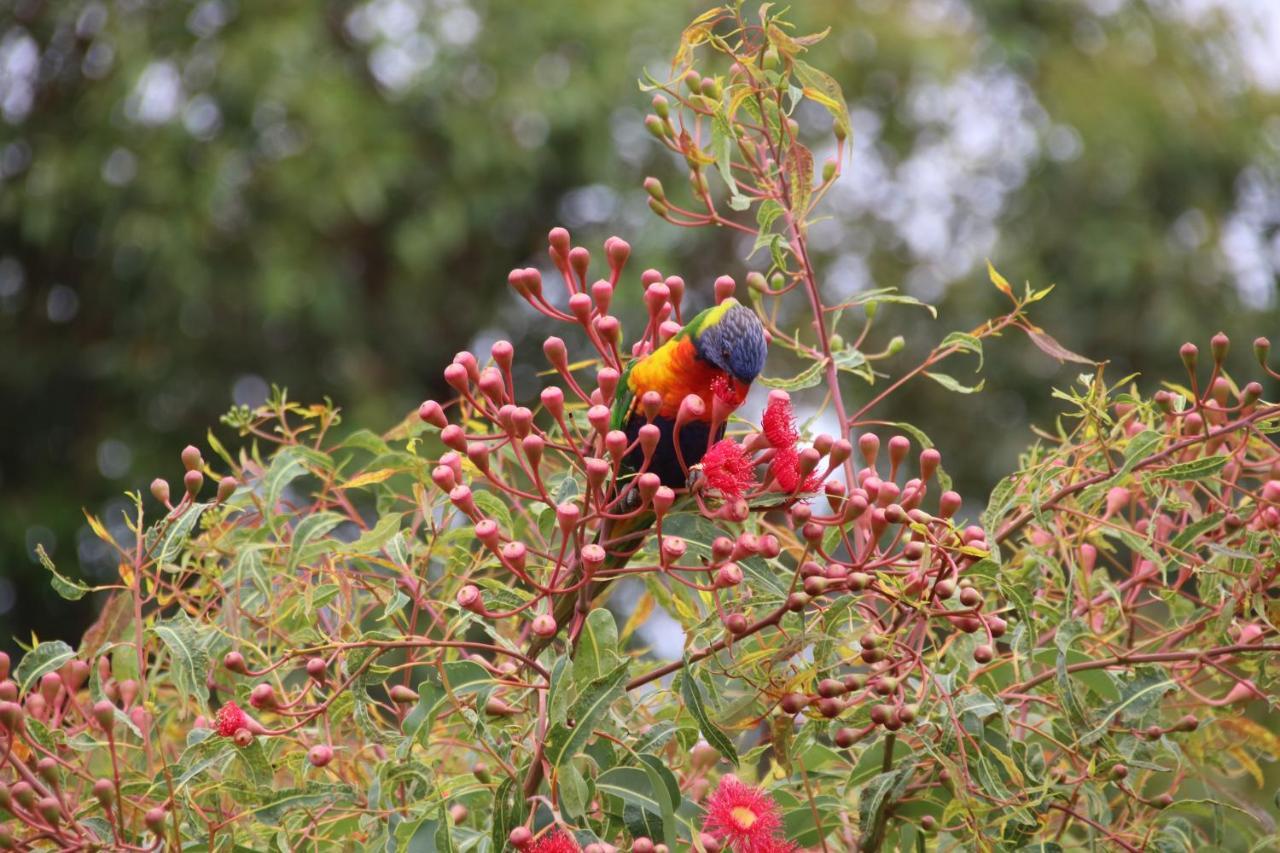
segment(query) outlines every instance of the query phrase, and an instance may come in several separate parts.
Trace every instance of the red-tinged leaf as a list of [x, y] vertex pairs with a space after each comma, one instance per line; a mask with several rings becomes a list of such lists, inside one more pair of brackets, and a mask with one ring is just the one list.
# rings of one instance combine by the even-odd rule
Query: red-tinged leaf
[[787, 162], [787, 176], [790, 184], [792, 211], [797, 221], [802, 221], [807, 214], [812, 192], [814, 168], [812, 153], [797, 141], [790, 146]]
[[1054, 338], [1038, 328], [1033, 328], [1026, 331], [1032, 342], [1042, 351], [1061, 362], [1071, 362], [1093, 366], [1097, 365], [1095, 361], [1067, 349]]

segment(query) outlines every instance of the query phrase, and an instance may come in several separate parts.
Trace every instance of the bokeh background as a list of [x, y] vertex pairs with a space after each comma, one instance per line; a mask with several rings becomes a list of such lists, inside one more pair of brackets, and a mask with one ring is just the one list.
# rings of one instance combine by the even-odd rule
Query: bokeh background
[[[383, 429], [443, 386], [439, 371], [456, 350], [506, 336], [536, 354], [540, 329], [504, 286], [508, 269], [541, 261], [547, 228], [562, 223], [592, 247], [614, 232], [632, 241], [634, 265], [683, 274], [704, 302], [715, 274], [744, 274], [744, 245], [725, 234], [676, 230], [650, 215], [640, 181], [650, 173], [682, 188], [682, 170], [643, 131], [642, 68], [662, 76], [683, 25], [705, 5], [678, 0], [604, 4], [595, 0], [387, 0], [293, 3], [240, 0], [0, 0], [0, 638], [77, 638], [94, 605], [55, 597], [32, 554], [42, 543], [64, 573], [98, 579], [114, 574], [110, 553], [89, 533], [82, 507], [119, 530], [125, 494], [159, 475], [180, 481], [179, 449], [204, 437], [230, 405], [262, 402], [274, 382], [304, 401], [329, 395], [346, 410], [347, 423]], [[1140, 370], [1148, 383], [1178, 375], [1177, 344], [1224, 329], [1238, 341], [1232, 362], [1244, 367], [1253, 335], [1280, 333], [1280, 3], [1270, 0], [807, 0], [792, 11], [802, 30], [833, 29], [811, 58], [843, 84], [856, 132], [853, 160], [812, 237], [831, 297], [889, 285], [941, 306], [941, 321], [905, 309], [883, 312], [884, 332], [909, 339], [889, 368], [907, 368], [948, 330], [969, 327], [1002, 307], [983, 270], [988, 256], [1012, 281], [1058, 285], [1038, 317], [1069, 348], [1110, 362], [1113, 379]], [[1055, 409], [1048, 389], [1072, 382], [1074, 373], [1011, 336], [988, 349], [985, 392], [969, 398], [915, 385], [879, 414], [914, 421], [936, 440], [973, 510]]]

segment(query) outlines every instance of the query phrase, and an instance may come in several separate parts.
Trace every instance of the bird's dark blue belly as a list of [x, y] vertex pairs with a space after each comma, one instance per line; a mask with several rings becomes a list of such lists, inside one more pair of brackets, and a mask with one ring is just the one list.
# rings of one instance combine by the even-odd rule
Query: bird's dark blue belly
[[[661, 431], [660, 440], [647, 470], [658, 475], [663, 485], [673, 488], [684, 488], [687, 484], [687, 477], [680, 464], [680, 460], [676, 453], [673, 438], [675, 420], [659, 416], [652, 421]], [[699, 463], [707, 450], [710, 423], [701, 421], [690, 421], [681, 428], [679, 437], [684, 462], [687, 468]], [[647, 423], [643, 415], [637, 413], [627, 421], [626, 430], [629, 442], [636, 441], [640, 427]], [[643, 464], [644, 454], [638, 446], [626, 458], [627, 467], [638, 471]], [[715, 441], [723, 437], [725, 429], [723, 423], [717, 431]]]

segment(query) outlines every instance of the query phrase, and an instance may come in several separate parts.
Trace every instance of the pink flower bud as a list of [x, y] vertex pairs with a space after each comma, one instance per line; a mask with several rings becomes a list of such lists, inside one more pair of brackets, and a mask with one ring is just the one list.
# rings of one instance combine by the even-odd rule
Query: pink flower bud
[[673, 275], [667, 277], [664, 282], [668, 290], [669, 296], [669, 301], [673, 306], [677, 307], [681, 304], [686, 291], [686, 285], [684, 279], [679, 276]]
[[1117, 486], [1109, 489], [1106, 495], [1105, 506], [1103, 517], [1105, 519], [1110, 518], [1120, 511], [1129, 503], [1131, 496], [1127, 488]]
[[268, 709], [276, 707], [276, 699], [272, 685], [268, 683], [260, 683], [251, 690], [250, 697], [250, 703], [254, 708], [261, 709]]
[[700, 420], [706, 418], [706, 405], [703, 399], [695, 394], [689, 394], [683, 398], [678, 411], [676, 421], [677, 426], [681, 425], [691, 419]]
[[610, 466], [605, 460], [594, 457], [589, 457], [586, 461], [586, 472], [588, 481], [588, 485], [591, 490], [599, 490], [603, 485], [610, 472]]
[[927, 482], [932, 479], [937, 470], [940, 465], [941, 459], [941, 453], [932, 447], [921, 452], [919, 459], [919, 465], [920, 479]]
[[616, 317], [607, 315], [605, 316], [597, 317], [593, 324], [597, 332], [604, 342], [616, 346], [620, 338], [620, 323]]
[[1198, 349], [1194, 344], [1187, 342], [1180, 347], [1179, 353], [1184, 365], [1188, 371], [1193, 373], [1196, 369], [1198, 358]]
[[434, 400], [426, 400], [420, 406], [418, 412], [420, 418], [423, 422], [436, 427], [442, 429], [446, 426], [448, 422], [444, 411], [440, 404]]
[[640, 427], [638, 434], [638, 438], [644, 459], [648, 460], [654, 452], [661, 438], [661, 430], [656, 424], [648, 423]]
[[21, 730], [24, 714], [22, 707], [14, 701], [0, 701], [0, 726], [10, 732], [16, 732]]
[[743, 578], [742, 571], [736, 563], [730, 562], [720, 567], [716, 572], [715, 577], [715, 586], [722, 588], [728, 588], [736, 586], [742, 582]]
[[531, 627], [532, 632], [539, 637], [550, 638], [556, 635], [558, 628], [556, 621], [552, 615], [543, 613], [534, 618]]
[[332, 761], [333, 755], [333, 751], [330, 746], [322, 744], [317, 744], [308, 751], [308, 760], [311, 765], [317, 768], [322, 768], [328, 765]]
[[506, 400], [506, 391], [505, 382], [500, 371], [493, 367], [489, 367], [480, 372], [478, 384], [480, 390], [494, 405], [502, 405]]
[[585, 282], [590, 262], [590, 251], [584, 247], [579, 246], [573, 248], [569, 251], [568, 258], [571, 267], [576, 275], [578, 280]]
[[466, 368], [462, 365], [455, 362], [448, 365], [443, 372], [444, 380], [452, 387], [460, 393], [466, 393], [469, 389], [468, 375]]
[[532, 468], [536, 471], [539, 467], [541, 463], [545, 446], [545, 442], [540, 435], [530, 434], [524, 437], [521, 443], [521, 447]]
[[475, 537], [482, 543], [492, 550], [496, 550], [500, 544], [500, 532], [497, 522], [492, 519], [485, 518], [477, 522], [474, 527]]
[[662, 540], [661, 547], [662, 553], [668, 561], [676, 561], [683, 557], [687, 550], [687, 544], [684, 539], [676, 536], [665, 536]]
[[434, 483], [442, 490], [446, 492], [450, 491], [457, 485], [454, 473], [452, 469], [445, 465], [438, 465], [433, 468], [431, 476]]
[[666, 486], [661, 486], [653, 493], [652, 502], [655, 510], [660, 516], [672, 507], [675, 501], [675, 491]]
[[601, 405], [595, 405], [588, 409], [587, 418], [593, 429], [603, 437], [608, 433], [611, 419], [611, 411], [607, 406]]
[[223, 659], [223, 664], [226, 669], [232, 672], [243, 674], [247, 672], [246, 664], [242, 654], [236, 651], [231, 651], [226, 654]]
[[602, 279], [594, 282], [591, 289], [592, 297], [597, 315], [606, 315], [610, 306], [612, 301], [614, 288], [612, 284], [608, 281]]
[[711, 546], [712, 556], [713, 563], [721, 563], [725, 561], [732, 555], [734, 548], [734, 542], [727, 537], [721, 536], [714, 539]]
[[714, 283], [714, 295], [716, 304], [720, 304], [727, 299], [733, 296], [736, 289], [736, 282], [731, 276], [723, 275], [717, 278]]
[[661, 282], [655, 282], [648, 287], [644, 293], [644, 300], [650, 316], [656, 316], [664, 305], [666, 304], [670, 295], [669, 290], [665, 284]]
[[502, 546], [501, 552], [503, 558], [512, 569], [518, 572], [524, 572], [527, 562], [527, 547], [523, 542], [517, 541], [511, 541]]
[[559, 371], [567, 373], [568, 365], [568, 358], [566, 346], [563, 340], [554, 336], [550, 336], [544, 342], [543, 347], [544, 353], [550, 364]]
[[571, 534], [578, 524], [581, 514], [579, 507], [575, 504], [570, 502], [566, 502], [559, 504], [556, 508], [556, 515], [557, 523], [563, 535], [567, 537]]
[[891, 477], [895, 475], [910, 448], [910, 441], [903, 436], [894, 436], [889, 440], [888, 445], [891, 468]]
[[219, 480], [216, 495], [216, 502], [223, 503], [229, 499], [234, 493], [238, 485], [236, 478], [232, 476], [224, 476]]
[[204, 475], [199, 469], [193, 469], [187, 471], [184, 475], [184, 488], [188, 496], [194, 499], [199, 492], [204, 480]]
[[564, 407], [564, 397], [562, 389], [554, 386], [550, 386], [542, 390], [540, 397], [543, 406], [553, 418], [559, 420], [563, 417]]
[[469, 517], [473, 518], [477, 518], [479, 514], [471, 489], [464, 485], [459, 485], [450, 490], [449, 497], [453, 505]]
[[596, 543], [591, 543], [583, 547], [581, 554], [582, 561], [587, 568], [593, 570], [603, 564], [607, 556], [604, 548]]
[[1236, 683], [1222, 700], [1218, 700], [1220, 705], [1226, 705], [1266, 698], [1251, 680], [1243, 680]]
[[417, 702], [419, 698], [419, 694], [408, 686], [401, 684], [396, 684], [391, 686], [388, 691], [388, 695], [392, 702], [399, 704], [411, 704]]
[[327, 664], [324, 658], [318, 657], [310, 657], [306, 663], [306, 671], [309, 677], [318, 682], [323, 682], [326, 676]]
[[670, 320], [666, 320], [659, 325], [658, 334], [659, 342], [664, 344], [681, 331], [682, 327], [680, 324]]
[[164, 504], [168, 504], [170, 497], [170, 488], [168, 482], [161, 478], [155, 478], [150, 485], [150, 491], [157, 501]]
[[557, 227], [550, 230], [548, 237], [549, 246], [552, 253], [567, 257], [570, 250], [571, 242], [570, 234], [567, 229], [561, 227]]
[[483, 473], [489, 473], [489, 450], [487, 445], [482, 442], [467, 442], [465, 449], [469, 461], [479, 470]]
[[620, 269], [627, 263], [631, 252], [631, 248], [628, 242], [619, 237], [613, 236], [608, 239], [605, 244], [605, 251], [610, 267], [615, 270]]
[[181, 459], [187, 471], [197, 470], [201, 468], [203, 464], [201, 453], [199, 449], [192, 445], [189, 445], [181, 451]]
[[460, 588], [455, 596], [456, 603], [465, 610], [476, 612], [483, 610], [483, 604], [481, 591], [477, 586], [469, 584]]
[[571, 313], [578, 322], [585, 325], [591, 320], [593, 306], [591, 297], [585, 293], [579, 292], [570, 297], [568, 304]]
[[874, 468], [880, 445], [880, 439], [875, 433], [865, 433], [857, 439], [860, 452], [868, 468]]

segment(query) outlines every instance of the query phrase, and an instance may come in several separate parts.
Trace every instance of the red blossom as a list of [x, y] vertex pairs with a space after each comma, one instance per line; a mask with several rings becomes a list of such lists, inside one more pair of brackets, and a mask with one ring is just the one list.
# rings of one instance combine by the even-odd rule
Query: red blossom
[[747, 392], [746, 387], [739, 383], [734, 383], [727, 375], [720, 374], [711, 380], [711, 389], [714, 396], [731, 409], [736, 409], [744, 402]]
[[762, 430], [770, 445], [775, 448], [775, 456], [770, 468], [770, 474], [776, 481], [780, 490], [786, 493], [802, 493], [815, 491], [821, 483], [821, 478], [815, 471], [801, 481], [799, 469], [799, 451], [797, 444], [800, 438], [789, 396], [784, 392], [776, 391], [771, 393], [762, 421]]
[[773, 392], [770, 396], [762, 421], [762, 429], [770, 445], [776, 448], [793, 448], [800, 438], [795, 423], [795, 418], [789, 397], [785, 393]]
[[240, 729], [249, 727], [249, 718], [241, 708], [233, 701], [229, 701], [217, 710], [214, 722], [214, 727], [218, 734], [224, 737], [231, 737]]
[[709, 486], [719, 491], [727, 497], [736, 498], [755, 486], [754, 466], [748, 454], [740, 445], [729, 439], [723, 439], [711, 447], [702, 458], [702, 469]]
[[801, 483], [799, 468], [799, 451], [793, 447], [780, 447], [776, 450], [774, 458], [770, 468], [770, 473], [777, 482], [779, 489], [786, 493], [805, 493], [817, 490], [821, 482], [821, 476], [816, 472], [811, 472]]
[[539, 838], [530, 849], [530, 853], [581, 853], [581, 848], [571, 834], [560, 828], [555, 829]]
[[720, 840], [735, 853], [770, 853], [787, 850], [789, 846], [777, 837], [781, 824], [778, 806], [771, 797], [759, 789], [746, 785], [732, 775], [725, 775], [707, 803], [707, 814], [703, 830]]

